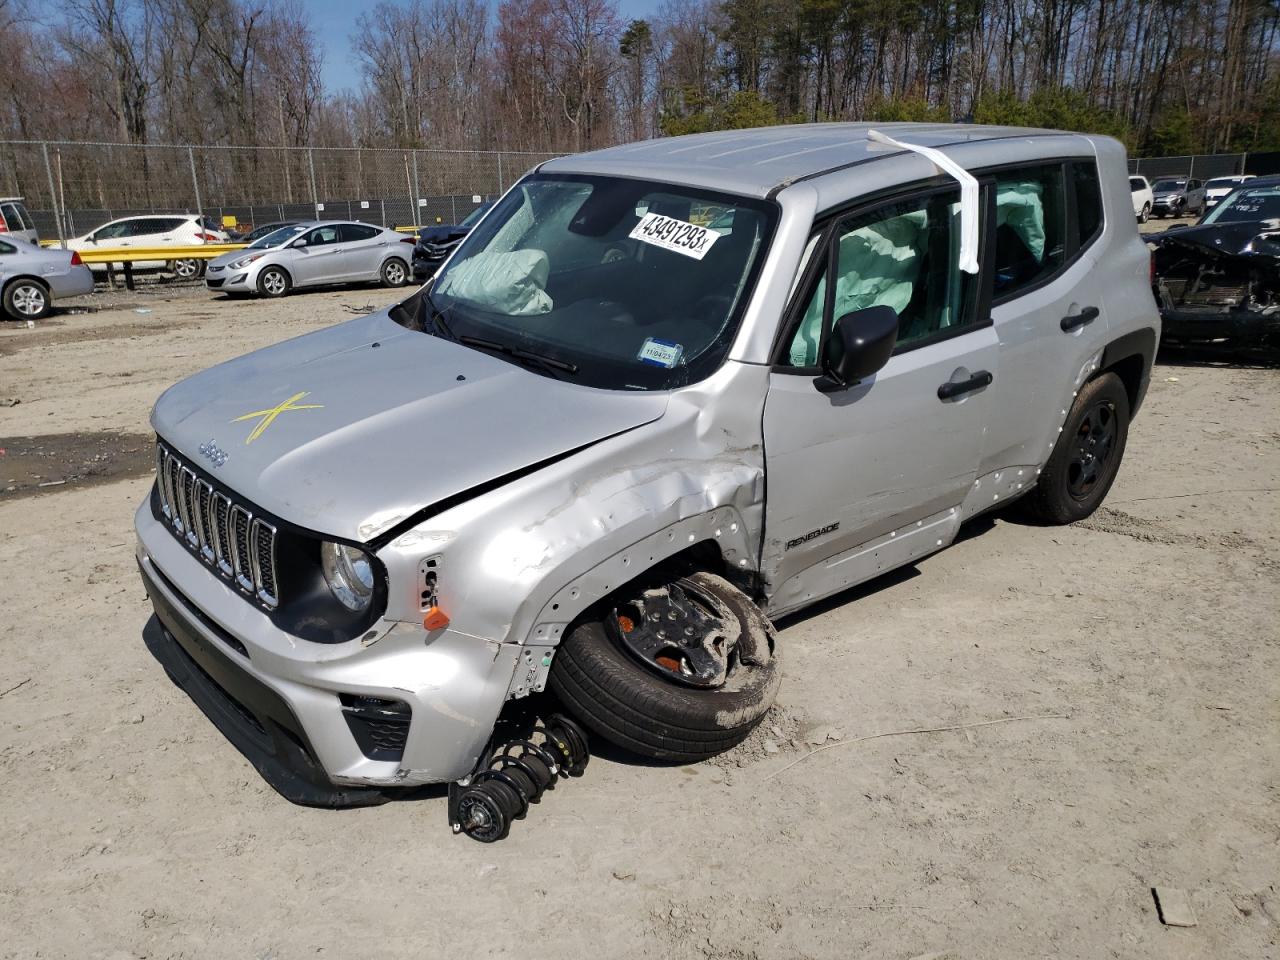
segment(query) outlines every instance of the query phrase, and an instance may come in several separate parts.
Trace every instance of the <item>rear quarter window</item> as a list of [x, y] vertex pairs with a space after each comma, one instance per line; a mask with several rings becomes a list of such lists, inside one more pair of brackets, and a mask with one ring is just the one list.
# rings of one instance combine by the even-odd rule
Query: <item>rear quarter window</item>
[[1092, 161], [1077, 160], [1070, 163], [1071, 177], [1074, 187], [1074, 202], [1078, 226], [1079, 246], [1083, 247], [1089, 244], [1101, 231], [1104, 221], [1102, 200], [1096, 163]]
[[341, 241], [346, 242], [360, 241], [372, 239], [381, 231], [374, 227], [355, 224], [344, 224], [340, 226]]

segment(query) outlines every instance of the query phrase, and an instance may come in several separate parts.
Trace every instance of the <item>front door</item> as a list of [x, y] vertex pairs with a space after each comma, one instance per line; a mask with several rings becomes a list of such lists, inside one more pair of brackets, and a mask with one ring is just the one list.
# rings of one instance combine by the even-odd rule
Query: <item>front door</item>
[[[959, 507], [974, 482], [990, 405], [998, 388], [998, 343], [988, 318], [978, 310], [979, 278], [959, 272], [959, 189], [932, 190], [885, 203], [828, 224], [816, 250], [771, 377], [764, 418], [767, 491], [762, 565], [773, 615], [800, 607], [949, 544], [960, 522]], [[834, 318], [873, 305], [890, 305], [899, 315], [898, 346], [888, 364], [872, 377], [841, 392], [823, 393], [814, 386], [821, 354]]]
[[335, 282], [340, 274], [341, 246], [337, 225], [324, 225], [311, 230], [301, 238], [306, 242], [291, 248], [295, 254], [289, 266], [294, 285], [299, 286]]

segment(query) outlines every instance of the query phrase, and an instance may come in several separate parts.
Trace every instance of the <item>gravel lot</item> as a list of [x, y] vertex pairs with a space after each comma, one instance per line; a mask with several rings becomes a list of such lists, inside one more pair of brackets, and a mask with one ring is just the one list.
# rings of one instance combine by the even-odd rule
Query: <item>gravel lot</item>
[[[1109, 502], [1093, 519], [1069, 528], [1035, 528], [1005, 517], [975, 522], [954, 548], [780, 624], [785, 673], [779, 707], [748, 743], [713, 763], [653, 768], [610, 753], [595, 759], [584, 778], [561, 785], [496, 847], [451, 836], [439, 792], [356, 812], [295, 808], [277, 796], [164, 674], [140, 641], [149, 610], [134, 565], [131, 514], [150, 484], [147, 410], [165, 385], [222, 359], [347, 318], [349, 310], [392, 302], [395, 293], [371, 288], [299, 295], [279, 303], [217, 301], [198, 288], [149, 285], [135, 293], [98, 295], [95, 313], [57, 315], [33, 329], [0, 323], [0, 403], [0, 473], [0, 810], [0, 957], [153, 958], [437, 957], [914, 958], [1259, 958], [1280, 956], [1280, 636], [1280, 377], [1275, 370], [1178, 360], [1160, 364]], [[1176, 887], [1189, 895], [1198, 926], [1163, 927], [1150, 888]], [[810, 757], [810, 740], [834, 746]]]

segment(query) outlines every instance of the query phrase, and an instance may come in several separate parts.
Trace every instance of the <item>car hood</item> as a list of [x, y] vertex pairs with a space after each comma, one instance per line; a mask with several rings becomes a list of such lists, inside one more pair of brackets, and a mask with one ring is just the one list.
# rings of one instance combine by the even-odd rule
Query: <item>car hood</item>
[[260, 248], [249, 251], [248, 247], [228, 252], [219, 255], [209, 260], [208, 265], [224, 267], [248, 255], [259, 254], [273, 253], [282, 248]]
[[1172, 228], [1154, 237], [1156, 244], [1175, 243], [1203, 249], [1218, 254], [1245, 256], [1256, 256], [1249, 247], [1259, 235], [1280, 233], [1280, 219], [1268, 219], [1255, 221], [1237, 221]]
[[[401, 327], [384, 311], [254, 352], [192, 376], [167, 390], [155, 404], [151, 424], [164, 441], [215, 479], [274, 516], [310, 530], [360, 542], [373, 540], [420, 510], [662, 417], [668, 400], [664, 394], [604, 391], [556, 380], [458, 344]], [[212, 444], [226, 456], [218, 467], [207, 452]]]

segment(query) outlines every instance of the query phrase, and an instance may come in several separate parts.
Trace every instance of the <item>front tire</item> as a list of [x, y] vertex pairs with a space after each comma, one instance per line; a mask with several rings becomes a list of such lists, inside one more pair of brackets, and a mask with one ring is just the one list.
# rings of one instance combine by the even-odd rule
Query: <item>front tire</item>
[[1139, 215], [1138, 220], [1139, 223], [1144, 224], [1148, 222], [1151, 214], [1151, 203], [1146, 203], [1142, 208]]
[[4, 308], [10, 317], [17, 320], [37, 320], [47, 316], [51, 308], [51, 299], [47, 288], [39, 282], [29, 279], [20, 279], [11, 283], [5, 289], [3, 297]]
[[1051, 524], [1068, 524], [1084, 519], [1094, 512], [1106, 496], [1116, 476], [1125, 450], [1130, 413], [1128, 393], [1121, 379], [1114, 373], [1104, 373], [1084, 385], [1072, 406], [1053, 449], [1027, 505], [1038, 518]]
[[262, 295], [269, 298], [278, 298], [286, 296], [291, 288], [291, 279], [286, 271], [279, 267], [271, 266], [264, 269], [259, 275], [257, 283], [258, 292]]
[[730, 612], [726, 620], [736, 631], [735, 662], [721, 686], [702, 689], [664, 678], [657, 669], [625, 649], [610, 627], [611, 617], [603, 614], [581, 622], [563, 639], [550, 671], [549, 684], [568, 710], [602, 738], [639, 755], [665, 761], [696, 762], [725, 751], [745, 739], [772, 705], [781, 679], [774, 650], [774, 631], [766, 618], [746, 595], [720, 576], [697, 571], [677, 579], [663, 589], [678, 588], [714, 598], [718, 607]]
[[404, 285], [408, 282], [410, 275], [409, 267], [404, 261], [396, 257], [390, 257], [381, 267], [381, 281], [384, 286], [391, 287], [399, 287]]

